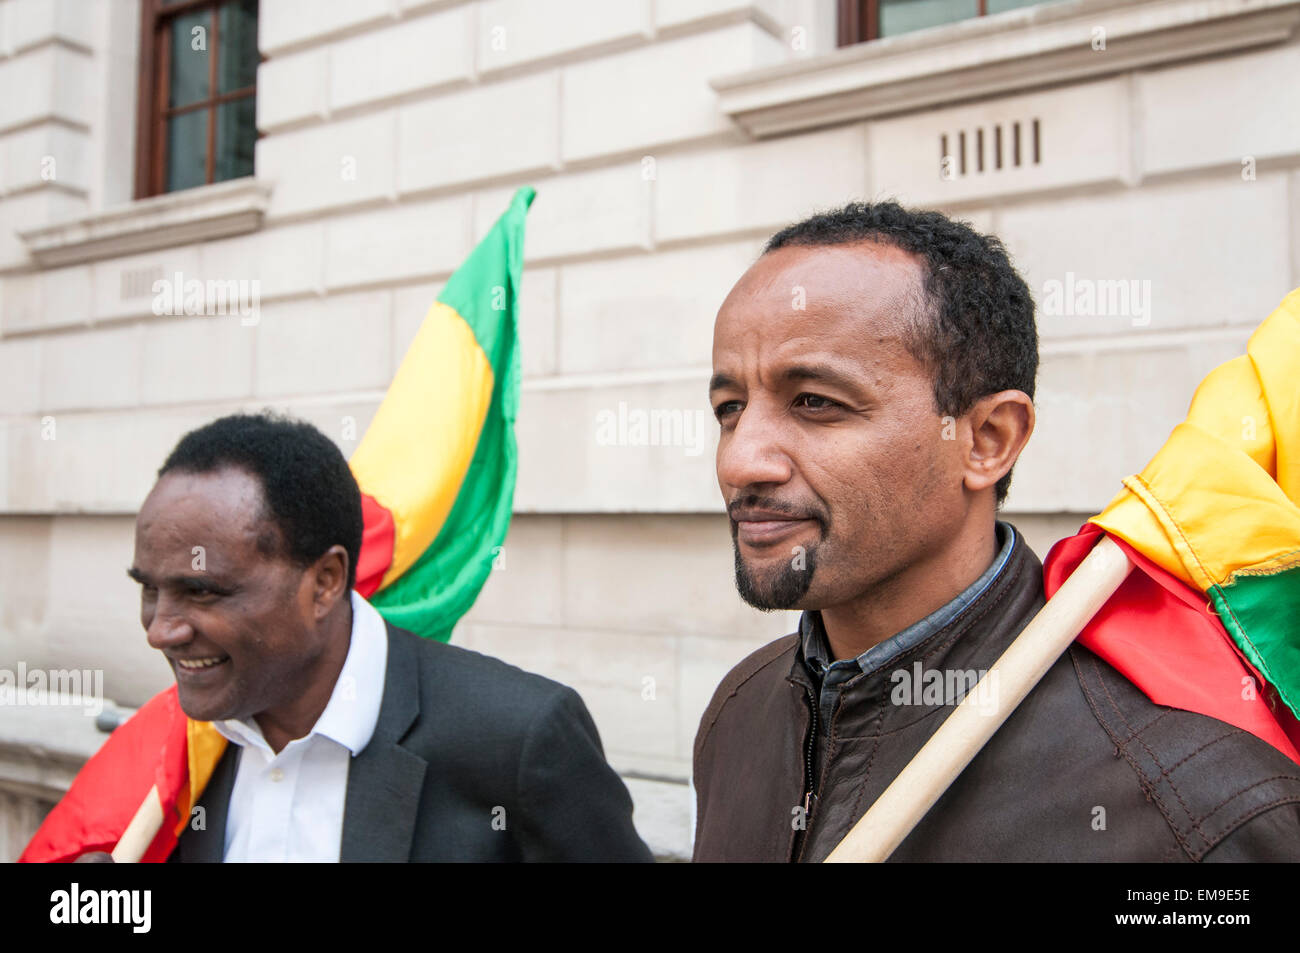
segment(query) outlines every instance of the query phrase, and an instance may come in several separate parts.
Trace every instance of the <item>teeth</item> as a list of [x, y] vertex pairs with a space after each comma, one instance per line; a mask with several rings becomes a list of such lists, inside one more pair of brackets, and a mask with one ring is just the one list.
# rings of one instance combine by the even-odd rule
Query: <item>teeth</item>
[[180, 667], [188, 669], [199, 669], [209, 667], [222, 661], [222, 659], [216, 658], [207, 658], [209, 659], [185, 660], [177, 660], [177, 663]]

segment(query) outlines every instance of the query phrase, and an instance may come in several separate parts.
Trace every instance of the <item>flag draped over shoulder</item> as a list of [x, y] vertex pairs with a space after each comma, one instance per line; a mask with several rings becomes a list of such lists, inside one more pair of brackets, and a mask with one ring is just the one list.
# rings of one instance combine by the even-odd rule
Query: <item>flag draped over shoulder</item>
[[1300, 552], [1300, 292], [1293, 291], [1252, 335], [1246, 354], [1219, 366], [1199, 385], [1187, 416], [1144, 470], [1123, 480], [1124, 488], [1078, 535], [1055, 544], [1044, 565], [1045, 590], [1050, 598], [1105, 531], [1112, 536], [1133, 560], [1136, 569], [1080, 635], [1080, 642], [1111, 664], [1158, 704], [1201, 713], [1253, 733], [1300, 763]]
[[[536, 192], [528, 187], [517, 190], [509, 208], [450, 279], [428, 312], [368, 430], [350, 463], [362, 492], [364, 535], [355, 585], [392, 623], [443, 641], [480, 592], [510, 523], [517, 464], [514, 430], [519, 398], [517, 302], [521, 280], [525, 216]], [[175, 684], [152, 699], [112, 733], [77, 776], [66, 795], [45, 820], [21, 856], [23, 862], [68, 862], [89, 851], [112, 851], [152, 786], [158, 789], [165, 821], [141, 860], [161, 863], [171, 854], [228, 742], [210, 723], [189, 720], [181, 710]]]
[[350, 462], [363, 494], [365, 533], [356, 586], [390, 622], [429, 638], [447, 640], [455, 623], [473, 604], [503, 543], [511, 516], [517, 457], [514, 429], [519, 399], [519, 363], [516, 309], [521, 277], [525, 215], [536, 192], [521, 187], [504, 214], [448, 282], [428, 312], [385, 397]]
[[127, 722], [117, 728], [78, 773], [67, 793], [49, 814], [20, 857], [19, 862], [65, 862], [91, 851], [111, 852], [152, 786], [156, 786], [164, 809], [163, 824], [141, 860], [148, 862], [164, 862], [173, 849], [228, 742], [210, 723], [189, 720], [180, 709], [175, 684], [146, 703]]

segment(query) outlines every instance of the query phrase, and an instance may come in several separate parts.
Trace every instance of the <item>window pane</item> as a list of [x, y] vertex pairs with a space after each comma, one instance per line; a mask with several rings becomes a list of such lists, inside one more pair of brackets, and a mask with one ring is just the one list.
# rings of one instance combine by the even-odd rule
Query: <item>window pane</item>
[[908, 32], [976, 16], [978, 15], [978, 0], [880, 0], [880, 36], [884, 37]]
[[210, 19], [210, 11], [199, 11], [176, 17], [171, 23], [171, 56], [169, 94], [169, 106], [176, 107], [209, 98], [209, 71], [208, 48]]
[[988, 0], [987, 7], [987, 13], [994, 14], [1024, 7], [1031, 6], [1044, 2], [1044, 0]]
[[218, 76], [218, 92], [222, 93], [237, 90], [255, 84], [258, 61], [257, 38], [257, 0], [238, 0], [220, 8]]
[[166, 191], [174, 191], [205, 184], [206, 179], [207, 127], [208, 109], [200, 109], [169, 118], [167, 122], [167, 166]]
[[255, 97], [248, 96], [217, 107], [217, 147], [214, 170], [214, 182], [253, 174], [254, 160], [254, 145], [257, 133], [255, 123]]

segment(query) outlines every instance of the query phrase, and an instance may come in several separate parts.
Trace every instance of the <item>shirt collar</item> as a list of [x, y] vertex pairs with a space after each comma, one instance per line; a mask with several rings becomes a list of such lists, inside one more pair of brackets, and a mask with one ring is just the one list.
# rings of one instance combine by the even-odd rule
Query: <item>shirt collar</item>
[[997, 521], [995, 531], [1000, 547], [992, 562], [973, 583], [951, 601], [920, 620], [854, 658], [827, 662], [831, 657], [820, 611], [806, 611], [800, 619], [801, 641], [805, 662], [811, 674], [820, 679], [829, 671], [849, 670], [848, 674], [871, 671], [900, 654], [913, 648], [950, 623], [976, 600], [1000, 574], [1008, 561], [1015, 543], [1016, 533], [1012, 524]]
[[[348, 652], [326, 707], [307, 737], [321, 735], [344, 746], [355, 756], [367, 746], [375, 731], [383, 693], [387, 660], [387, 633], [384, 621], [376, 609], [354, 590], [351, 594], [352, 626]], [[213, 726], [230, 741], [243, 746], [251, 745], [271, 752], [256, 721], [251, 719], [215, 721]]]

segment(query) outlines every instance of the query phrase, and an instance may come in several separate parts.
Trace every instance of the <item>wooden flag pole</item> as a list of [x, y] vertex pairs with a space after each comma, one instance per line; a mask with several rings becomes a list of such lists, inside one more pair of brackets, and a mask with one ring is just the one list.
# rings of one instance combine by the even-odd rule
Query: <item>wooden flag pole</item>
[[1124, 580], [1133, 566], [1122, 549], [1107, 536], [1101, 540], [961, 703], [831, 853], [825, 862], [882, 862], [889, 857], [1050, 668]]
[[111, 853], [113, 861], [117, 863], [138, 863], [161, 828], [163, 821], [163, 808], [157, 787], [153, 785]]

